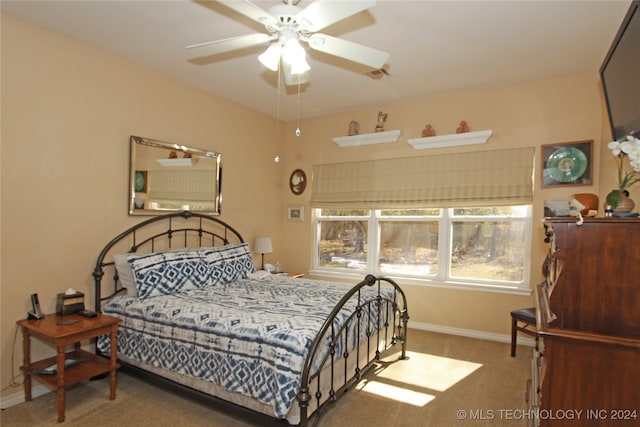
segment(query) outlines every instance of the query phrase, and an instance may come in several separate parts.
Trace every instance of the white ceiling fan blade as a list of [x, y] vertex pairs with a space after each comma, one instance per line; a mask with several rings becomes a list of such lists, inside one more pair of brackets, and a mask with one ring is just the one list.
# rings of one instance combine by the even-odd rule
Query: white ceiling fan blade
[[317, 33], [312, 35], [306, 40], [311, 48], [323, 52], [371, 67], [373, 69], [379, 69], [388, 61], [390, 54], [386, 52], [356, 43], [323, 34]]
[[277, 24], [277, 19], [268, 12], [247, 0], [216, 0], [219, 2], [245, 16], [264, 25], [273, 25]]
[[315, 32], [320, 30], [359, 12], [366, 10], [376, 5], [376, 0], [362, 0], [346, 1], [324, 0], [317, 0], [308, 6], [296, 16], [296, 20], [301, 24], [304, 29], [311, 32]]
[[296, 15], [296, 19], [304, 29], [310, 32], [315, 32], [355, 14], [375, 6], [376, 0], [353, 0], [346, 1], [324, 0], [317, 0]]
[[259, 45], [268, 43], [278, 37], [275, 35], [270, 35], [262, 33], [256, 33], [252, 34], [246, 35], [231, 38], [208, 42], [187, 46], [187, 49], [196, 57], [210, 56]]

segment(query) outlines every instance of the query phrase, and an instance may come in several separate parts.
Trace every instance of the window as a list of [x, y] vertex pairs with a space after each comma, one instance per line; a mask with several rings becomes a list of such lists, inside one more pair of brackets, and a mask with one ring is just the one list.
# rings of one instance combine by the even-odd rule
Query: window
[[386, 209], [378, 210], [314, 209], [314, 215], [316, 255], [314, 261], [314, 269], [318, 274], [341, 275], [352, 273], [360, 275], [368, 273], [450, 286], [499, 287], [505, 289], [528, 288], [531, 209], [529, 205], [468, 208]]

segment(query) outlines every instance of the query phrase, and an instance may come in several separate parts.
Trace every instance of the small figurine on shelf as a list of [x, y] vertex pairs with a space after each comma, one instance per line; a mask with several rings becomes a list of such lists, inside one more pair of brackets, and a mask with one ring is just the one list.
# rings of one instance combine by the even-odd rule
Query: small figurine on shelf
[[422, 137], [431, 137], [436, 135], [436, 131], [435, 130], [432, 126], [431, 124], [427, 124], [423, 130], [422, 131]]
[[354, 120], [353, 120], [349, 123], [348, 136], [358, 135], [359, 133], [360, 126], [358, 122]]
[[375, 130], [375, 132], [383, 132], [385, 123], [388, 116], [388, 114], [381, 111], [379, 111], [377, 119], [377, 124]]
[[174, 159], [178, 158], [177, 153], [175, 150], [171, 150], [169, 154], [169, 159]]
[[469, 128], [467, 122], [464, 120], [462, 120], [459, 125], [460, 126], [456, 129], [456, 133], [465, 133], [469, 132]]
[[184, 158], [192, 158], [192, 153], [184, 152], [183, 157]]

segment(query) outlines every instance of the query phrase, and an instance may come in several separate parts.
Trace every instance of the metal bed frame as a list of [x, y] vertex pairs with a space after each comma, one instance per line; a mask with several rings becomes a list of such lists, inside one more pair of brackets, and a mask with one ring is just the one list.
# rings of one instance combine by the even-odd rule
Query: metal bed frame
[[[405, 293], [392, 279], [367, 275], [363, 280], [350, 289], [332, 311], [314, 340], [305, 362], [301, 380], [301, 387], [297, 395], [301, 427], [317, 424], [323, 412], [345, 392], [362, 378], [363, 374], [396, 344], [401, 343], [399, 360], [408, 359], [406, 352], [408, 313]], [[114, 263], [109, 257], [118, 246], [121, 253], [149, 252], [187, 247], [217, 246], [244, 242], [242, 236], [233, 227], [212, 216], [189, 212], [178, 212], [151, 218], [129, 228], [111, 240], [100, 252], [93, 273], [95, 289], [95, 310], [100, 313], [103, 302], [122, 290]], [[193, 392], [195, 396], [206, 398], [245, 417], [254, 418], [257, 414], [263, 424], [275, 423], [281, 425], [283, 420], [279, 420], [161, 377], [125, 363], [121, 363], [126, 369], [159, 379], [162, 383], [176, 385], [184, 391]], [[346, 349], [343, 354], [336, 354], [335, 349], [340, 341], [349, 339], [349, 326], [356, 327], [354, 356]], [[357, 306], [339, 330], [334, 327], [335, 318], [348, 302], [356, 298]], [[103, 296], [102, 280], [105, 275], [105, 269], [113, 269], [113, 285], [107, 296]], [[330, 385], [329, 396], [324, 396], [320, 388], [320, 375], [330, 374]], [[316, 356], [328, 340], [329, 349], [319, 366], [313, 366]], [[377, 289], [375, 297], [364, 297], [361, 291], [366, 287]], [[393, 287], [393, 297], [389, 297], [381, 292], [383, 287]], [[349, 361], [353, 367], [355, 357], [355, 368], [351, 376], [348, 371]], [[373, 309], [377, 312], [376, 320], [370, 319]], [[312, 402], [316, 410], [310, 410]], [[360, 341], [361, 336], [365, 336], [365, 341]], [[372, 329], [372, 321], [377, 322]], [[383, 349], [379, 348], [382, 341]]]

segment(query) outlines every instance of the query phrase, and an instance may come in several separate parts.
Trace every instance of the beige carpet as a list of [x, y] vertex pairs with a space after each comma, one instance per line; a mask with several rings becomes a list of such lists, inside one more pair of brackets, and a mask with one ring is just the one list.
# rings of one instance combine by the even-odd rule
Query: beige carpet
[[[367, 426], [432, 426], [436, 427], [457, 426], [527, 426], [523, 416], [526, 382], [530, 375], [531, 348], [519, 347], [517, 358], [510, 358], [507, 344], [433, 333], [409, 329], [409, 360], [384, 363], [368, 373], [358, 386], [345, 394], [320, 420], [318, 427]], [[118, 377], [117, 399], [108, 401], [108, 379], [87, 382], [68, 389], [65, 426], [74, 427], [119, 425], [124, 426], [255, 426], [263, 423], [231, 415], [227, 412], [208, 406], [196, 399], [184, 397], [174, 391], [163, 390], [156, 385], [121, 371]], [[2, 426], [57, 426], [56, 393], [49, 393], [30, 401], [3, 410], [0, 419]], [[384, 359], [394, 360], [397, 354]]]

